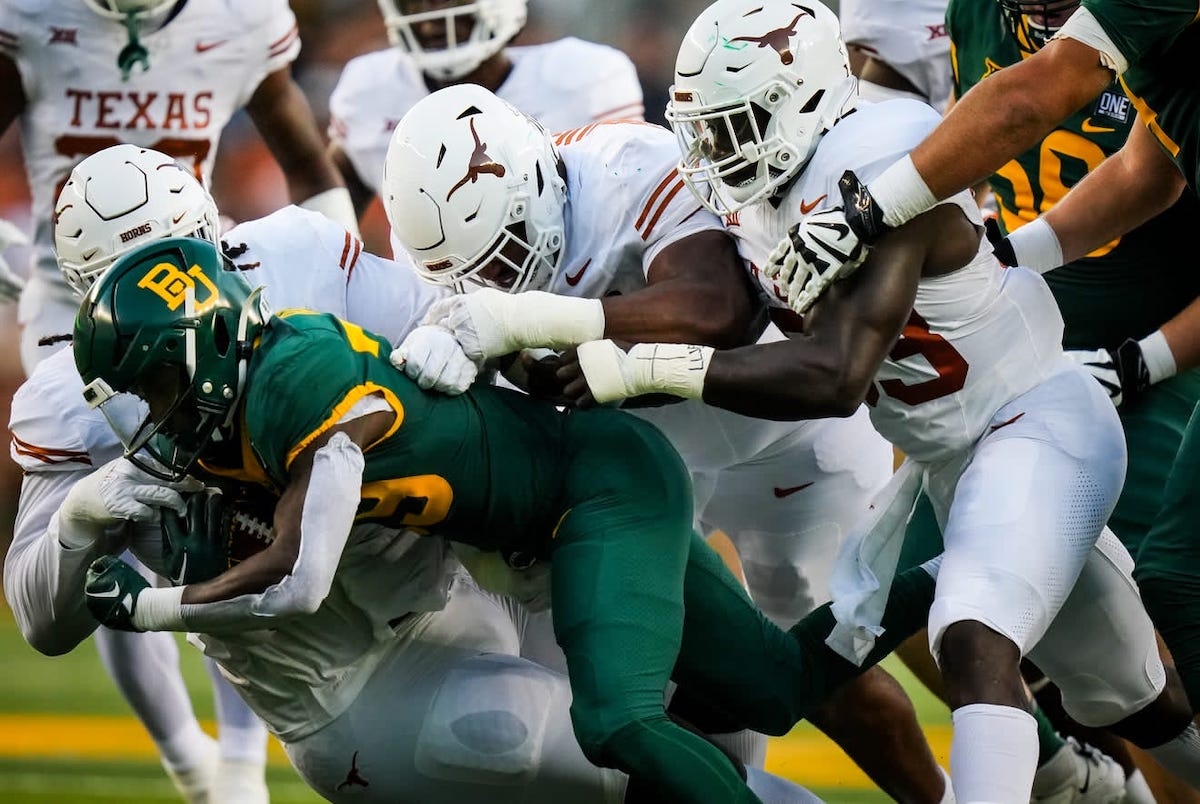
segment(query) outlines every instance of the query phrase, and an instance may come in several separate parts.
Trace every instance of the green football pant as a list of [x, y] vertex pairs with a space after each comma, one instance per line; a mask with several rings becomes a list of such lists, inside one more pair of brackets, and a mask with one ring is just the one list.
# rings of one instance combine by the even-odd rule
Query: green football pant
[[663, 800], [686, 802], [756, 801], [727, 757], [711, 743], [670, 721], [662, 700], [669, 677], [728, 710], [730, 716], [758, 731], [781, 735], [840, 683], [859, 673], [924, 624], [935, 584], [921, 569], [895, 585], [892, 598], [904, 600], [885, 615], [885, 636], [861, 668], [841, 659], [822, 644], [833, 623], [827, 606], [784, 633], [756, 608], [720, 559], [692, 530], [691, 490], [686, 469], [663, 436], [649, 424], [624, 415], [577, 417], [568, 427], [566, 496], [570, 506], [556, 530], [553, 549], [552, 595], [555, 632], [566, 657], [573, 696], [572, 721], [581, 746], [591, 761], [628, 772], [642, 789], [654, 791]]
[[1179, 451], [1172, 466], [1159, 514], [1135, 556], [1134, 577], [1138, 584], [1147, 611], [1171, 653], [1195, 711], [1200, 707], [1200, 406], [1190, 419]]

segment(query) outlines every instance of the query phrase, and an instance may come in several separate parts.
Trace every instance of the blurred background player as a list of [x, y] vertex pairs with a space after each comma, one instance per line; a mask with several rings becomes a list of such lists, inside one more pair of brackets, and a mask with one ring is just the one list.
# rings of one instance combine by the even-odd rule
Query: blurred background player
[[[288, 176], [292, 197], [354, 226], [353, 212], [339, 176], [323, 152], [323, 143], [304, 96], [291, 80], [289, 66], [299, 49], [295, 18], [284, 0], [249, 4], [212, 0], [82, 0], [78, 2], [0, 2], [0, 131], [19, 120], [28, 181], [33, 195], [34, 251], [27, 289], [16, 276], [0, 274], [0, 292], [12, 299], [20, 292], [21, 360], [26, 372], [68, 342], [78, 300], [60, 277], [52, 248], [52, 205], [71, 168], [84, 156], [120, 141], [153, 145], [186, 162], [199, 178], [208, 180], [222, 129], [236, 110], [245, 106]], [[154, 738], [169, 772], [186, 787], [204, 786], [213, 779], [207, 739], [197, 725], [176, 670], [177, 647], [160, 638], [111, 634], [106, 628], [97, 633], [97, 643], [106, 667]], [[246, 754], [261, 776], [263, 731], [234, 697], [230, 709], [241, 711], [246, 738], [238, 748], [234, 721], [223, 735], [222, 749], [228, 759]], [[207, 779], [202, 785], [191, 778], [197, 774]]]
[[563, 130], [607, 119], [643, 117], [642, 90], [633, 63], [618, 49], [569, 36], [540, 44], [518, 47], [508, 45], [527, 23], [527, 0], [378, 0], [392, 47], [360, 56], [347, 63], [330, 98], [330, 156], [341, 170], [360, 216], [379, 191], [390, 133], [412, 104], [432, 91], [451, 84], [472, 83], [486, 87], [553, 130]]
[[877, 101], [905, 97], [925, 101], [940, 112], [945, 111], [952, 89], [950, 58], [950, 42], [945, 23], [946, 0], [840, 0], [839, 17], [853, 73], [859, 77], [859, 94], [866, 100]]

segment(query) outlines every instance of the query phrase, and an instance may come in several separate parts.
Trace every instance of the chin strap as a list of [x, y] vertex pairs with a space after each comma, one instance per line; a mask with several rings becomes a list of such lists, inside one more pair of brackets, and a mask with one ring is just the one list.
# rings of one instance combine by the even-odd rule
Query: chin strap
[[140, 23], [135, 12], [131, 11], [127, 13], [123, 23], [128, 33], [128, 42], [119, 53], [117, 59], [117, 65], [121, 71], [123, 81], [128, 81], [134, 66], [140, 63], [143, 73], [149, 70], [149, 54], [147, 49], [140, 43], [139, 38]]

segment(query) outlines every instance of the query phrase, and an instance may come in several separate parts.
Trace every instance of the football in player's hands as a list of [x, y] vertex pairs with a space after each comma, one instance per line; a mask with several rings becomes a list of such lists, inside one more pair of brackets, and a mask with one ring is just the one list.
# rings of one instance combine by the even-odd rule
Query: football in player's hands
[[263, 488], [248, 483], [227, 483], [219, 487], [208, 487], [187, 497], [185, 514], [165, 510], [162, 517], [162, 549], [168, 577], [176, 586], [209, 580], [269, 546], [274, 539], [273, 519], [277, 497]]

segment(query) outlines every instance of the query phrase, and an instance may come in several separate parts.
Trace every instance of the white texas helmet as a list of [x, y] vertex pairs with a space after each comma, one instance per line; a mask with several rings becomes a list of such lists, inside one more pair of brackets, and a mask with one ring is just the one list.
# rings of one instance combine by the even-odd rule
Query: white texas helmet
[[83, 295], [101, 274], [122, 255], [145, 242], [171, 236], [196, 236], [219, 245], [219, 220], [215, 202], [193, 173], [162, 152], [123, 143], [100, 151], [82, 160], [72, 171], [55, 204], [54, 233], [58, 263], [68, 283]]
[[[463, 280], [472, 280], [513, 292], [548, 287], [557, 270], [563, 252], [565, 183], [558, 171], [558, 156], [550, 137], [539, 124], [481, 86], [462, 83], [431, 93], [412, 107], [394, 130], [385, 160], [381, 194], [394, 237], [410, 256], [419, 275], [429, 281], [462, 289]], [[508, 267], [511, 282], [494, 284], [479, 273], [496, 259]]]
[[684, 154], [678, 167], [683, 178], [709, 209], [718, 214], [731, 213], [766, 197], [797, 174], [813, 153], [821, 135], [856, 104], [857, 82], [851, 74], [836, 15], [817, 0], [719, 0], [706, 9], [689, 28], [679, 50], [666, 115]]
[[[527, 0], [482, 0], [432, 3], [409, 0], [378, 0], [390, 42], [411, 57], [421, 71], [438, 80], [449, 81], [461, 78], [477, 68], [482, 62], [502, 49], [524, 27], [527, 17]], [[445, 46], [440, 48], [426, 48], [421, 43], [414, 28], [426, 22], [442, 22], [445, 27]], [[469, 32], [460, 42], [457, 22], [469, 26]], [[406, 13], [405, 8], [427, 8]]]

